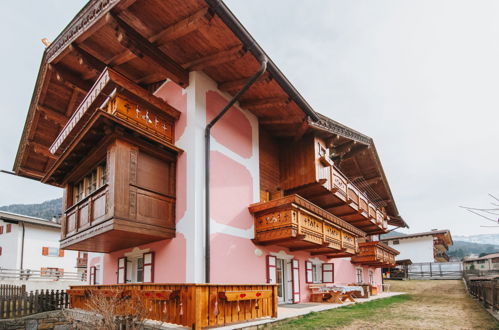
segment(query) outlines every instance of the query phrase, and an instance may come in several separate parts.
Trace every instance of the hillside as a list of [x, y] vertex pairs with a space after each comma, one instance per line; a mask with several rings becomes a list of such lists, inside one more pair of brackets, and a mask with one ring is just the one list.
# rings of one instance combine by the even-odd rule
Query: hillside
[[13, 213], [30, 216], [37, 217], [50, 220], [54, 216], [58, 216], [62, 214], [62, 198], [51, 200], [42, 203], [36, 204], [14, 204], [6, 206], [1, 206], [0, 211], [10, 212]]
[[460, 241], [454, 241], [454, 245], [450, 246], [449, 249], [448, 254], [450, 257], [454, 257], [461, 258], [472, 255], [477, 255], [479, 256], [484, 254], [488, 254], [495, 253], [499, 252], [499, 245], [485, 244], [475, 243]]

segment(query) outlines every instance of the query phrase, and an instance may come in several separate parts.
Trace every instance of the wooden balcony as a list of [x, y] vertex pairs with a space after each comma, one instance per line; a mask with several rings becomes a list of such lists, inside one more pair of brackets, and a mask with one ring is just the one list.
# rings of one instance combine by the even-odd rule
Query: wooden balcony
[[448, 246], [444, 239], [440, 238], [434, 238], [434, 247], [439, 250], [447, 251], [448, 250]]
[[249, 207], [250, 212], [255, 215], [255, 234], [254, 243], [264, 245], [276, 245], [288, 248], [292, 251], [305, 250], [314, 255], [325, 255], [329, 257], [335, 257], [352, 256], [358, 252], [357, 238], [366, 236], [364, 232], [310, 202], [298, 195], [292, 195], [266, 202], [254, 204]]
[[359, 248], [360, 252], [356, 256], [352, 257], [351, 261], [352, 263], [377, 267], [390, 268], [396, 266], [395, 256], [399, 254], [398, 251], [379, 241], [369, 242], [359, 243]]
[[76, 268], [87, 268], [88, 262], [88, 258], [77, 258], [77, 263]]
[[329, 158], [328, 152], [320, 139], [312, 137], [306, 137], [301, 141], [284, 149], [281, 167], [282, 187], [286, 194], [298, 194], [315, 204], [366, 232], [368, 234], [379, 234], [387, 232], [387, 215], [384, 209], [376, 204], [338, 169]]
[[448, 262], [450, 258], [449, 257], [446, 253], [447, 252], [439, 251], [435, 251], [434, 254], [434, 258], [436, 262]]
[[121, 285], [73, 286], [68, 290], [71, 308], [90, 310], [89, 303], [95, 296], [108, 297], [104, 299], [112, 299], [119, 296], [125, 307], [120, 311], [123, 315], [128, 313], [126, 300], [137, 299], [143, 304], [144, 309], [148, 311], [146, 318], [153, 320], [185, 326], [189, 328], [196, 329], [211, 327], [217, 327], [269, 317], [277, 318], [277, 306], [278, 302], [277, 285], [271, 284], [254, 285], [234, 284], [227, 285], [221, 284], [125, 284]]

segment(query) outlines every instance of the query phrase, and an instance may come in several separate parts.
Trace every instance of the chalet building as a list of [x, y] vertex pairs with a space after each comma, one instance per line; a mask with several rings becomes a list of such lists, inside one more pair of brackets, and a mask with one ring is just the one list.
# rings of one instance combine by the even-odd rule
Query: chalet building
[[[276, 283], [279, 303], [309, 301], [309, 283], [370, 283], [378, 288], [382, 282], [380, 269], [394, 264], [397, 251], [379, 241], [379, 235], [388, 231], [389, 226], [404, 227], [372, 139], [316, 112], [309, 105], [224, 4], [216, 0], [106, 0], [91, 0], [45, 50], [14, 168], [16, 174], [65, 189], [61, 248], [88, 252], [90, 284], [155, 283], [220, 283], [226, 285]], [[227, 291], [218, 295], [229, 302]]]
[[469, 270], [488, 271], [494, 270], [499, 271], [499, 253], [494, 253], [492, 254], [486, 255], [482, 257], [474, 258], [467, 258], [463, 259], [463, 265], [465, 270]]
[[[60, 249], [59, 244], [61, 226], [59, 223], [43, 219], [21, 215], [0, 211], [0, 279], [18, 279], [22, 269], [25, 274], [38, 279], [46, 278], [51, 280], [63, 277], [65, 273], [76, 273], [78, 265], [77, 260], [78, 252], [74, 251]], [[82, 275], [85, 269], [81, 269]], [[28, 279], [30, 276], [24, 277]]]
[[397, 249], [400, 253], [396, 259], [399, 260], [410, 259], [412, 263], [433, 262], [448, 262], [450, 257], [446, 254], [450, 245], [454, 245], [451, 234], [449, 230], [435, 230], [419, 233], [382, 238], [381, 241], [385, 243], [389, 246]]

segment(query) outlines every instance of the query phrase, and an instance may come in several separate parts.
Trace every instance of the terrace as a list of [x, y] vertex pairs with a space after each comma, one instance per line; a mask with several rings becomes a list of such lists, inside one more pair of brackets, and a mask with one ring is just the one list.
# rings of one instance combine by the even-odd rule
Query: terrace
[[398, 251], [379, 241], [369, 242], [359, 243], [359, 248], [360, 252], [355, 256], [352, 257], [351, 262], [355, 264], [367, 265], [376, 267], [391, 268], [396, 265], [395, 256], [399, 254]]

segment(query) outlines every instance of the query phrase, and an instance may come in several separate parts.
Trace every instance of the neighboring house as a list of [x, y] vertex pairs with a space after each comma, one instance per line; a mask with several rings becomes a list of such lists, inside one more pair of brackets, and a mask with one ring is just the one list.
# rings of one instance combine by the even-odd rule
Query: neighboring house
[[485, 271], [492, 270], [499, 270], [499, 253], [490, 254], [482, 257], [474, 258], [466, 258], [462, 260], [465, 270], [481, 270]]
[[[93, 284], [139, 283], [207, 283], [245, 284], [278, 283], [279, 302], [309, 301], [310, 283], [368, 283], [381, 288], [381, 268], [394, 265], [397, 251], [378, 241], [379, 235], [388, 231], [388, 226], [404, 227], [372, 139], [314, 111], [273, 63], [264, 59], [264, 52], [221, 2], [164, 0], [161, 6], [148, 6], [149, 1], [114, 1], [103, 3], [91, 0], [45, 52], [14, 168], [16, 174], [65, 188], [61, 246], [65, 249], [87, 251], [89, 282]], [[262, 75], [206, 135], [206, 127], [260, 68]]]
[[[20, 271], [20, 270], [40, 272], [39, 275], [49, 277], [57, 275], [63, 276], [65, 272], [76, 273], [77, 259], [78, 252], [74, 251], [60, 249], [59, 242], [60, 238], [61, 226], [59, 223], [43, 219], [26, 216], [0, 211], [0, 268], [4, 270], [11, 270]], [[5, 272], [0, 271], [0, 277], [8, 277]]]
[[398, 250], [400, 253], [397, 258], [397, 260], [411, 259], [412, 263], [433, 262], [448, 262], [449, 258], [447, 254], [448, 248], [453, 242], [451, 234], [449, 230], [433, 230], [429, 232], [426, 232], [382, 238], [381, 241]]

